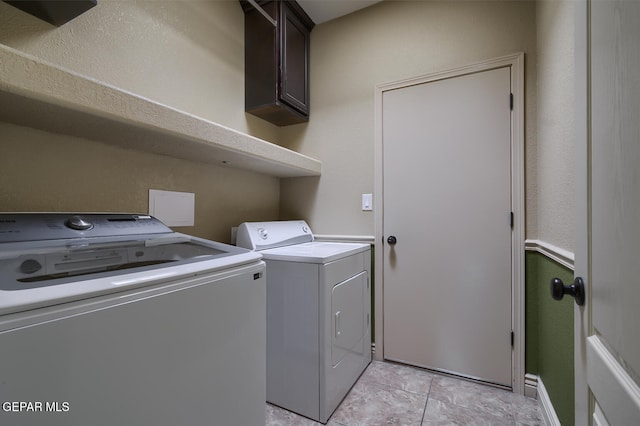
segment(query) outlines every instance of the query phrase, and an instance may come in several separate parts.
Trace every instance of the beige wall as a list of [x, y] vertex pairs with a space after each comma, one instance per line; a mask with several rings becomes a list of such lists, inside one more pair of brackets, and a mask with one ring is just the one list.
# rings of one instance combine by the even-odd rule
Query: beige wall
[[[0, 43], [84, 75], [176, 108], [273, 142], [279, 142], [279, 129], [244, 113], [244, 17], [238, 1], [122, 1], [100, 0], [95, 8], [60, 27], [52, 26], [0, 1]], [[278, 219], [279, 180], [275, 178], [104, 145], [98, 142], [67, 137], [0, 123], [0, 141], [4, 153], [0, 158], [0, 211], [123, 211], [146, 212], [148, 204], [148, 188], [196, 192], [196, 226], [180, 230], [205, 237], [228, 242], [231, 226], [245, 220]]]
[[537, 91], [538, 106], [537, 167], [537, 211], [538, 233], [536, 238], [564, 249], [573, 252], [574, 245], [575, 141], [575, 129], [574, 16], [574, 2], [563, 0], [544, 0], [537, 3], [538, 86]]
[[[311, 122], [280, 129], [244, 113], [244, 46], [242, 10], [236, 1], [100, 0], [98, 6], [63, 26], [55, 28], [0, 1], [0, 43], [140, 95], [318, 158], [323, 162], [322, 178], [278, 179], [106, 146], [97, 142], [73, 139], [1, 124], [2, 147], [10, 147], [10, 155], [0, 157], [4, 173], [0, 186], [0, 210], [146, 210], [148, 188], [196, 192], [196, 227], [184, 231], [227, 241], [229, 225], [239, 221], [302, 217], [310, 221], [315, 233], [374, 235], [373, 213], [360, 211], [360, 194], [374, 192], [374, 92], [376, 84], [417, 76], [521, 51], [526, 54], [526, 176], [527, 238], [538, 238], [571, 251], [573, 243], [572, 113], [572, 29], [569, 2], [489, 1], [386, 1], [362, 11], [316, 26], [312, 33], [311, 76]], [[103, 196], [80, 195], [67, 185], [72, 181], [99, 188]], [[92, 155], [73, 159], [60, 155], [61, 147], [81, 149]], [[23, 167], [14, 167], [15, 159], [28, 159]], [[77, 172], [79, 168], [93, 172], [88, 175]], [[117, 171], [117, 184], [109, 183]]]
[[323, 172], [321, 178], [285, 179], [281, 185], [281, 215], [286, 218], [301, 217], [308, 219], [316, 233], [331, 234], [374, 235], [374, 217], [371, 212], [361, 212], [360, 194], [374, 192], [374, 91], [377, 84], [424, 75], [518, 52], [525, 52], [526, 80], [527, 233], [536, 235], [535, 206], [535, 179], [536, 87], [536, 50], [535, 3], [526, 1], [386, 1], [343, 18], [316, 26], [312, 32], [311, 47], [311, 119], [308, 125], [294, 126], [283, 131], [282, 140], [290, 147], [323, 161]]
[[148, 189], [157, 189], [192, 192], [196, 194], [196, 222], [194, 227], [174, 228], [180, 231], [223, 241], [229, 241], [231, 227], [244, 220], [261, 220], [265, 217], [276, 219], [278, 215], [279, 181], [256, 174], [130, 150], [82, 139], [58, 135], [8, 124], [0, 123], [3, 151], [12, 154], [0, 156], [0, 168], [3, 177], [0, 181], [0, 211], [146, 212], [148, 208]]

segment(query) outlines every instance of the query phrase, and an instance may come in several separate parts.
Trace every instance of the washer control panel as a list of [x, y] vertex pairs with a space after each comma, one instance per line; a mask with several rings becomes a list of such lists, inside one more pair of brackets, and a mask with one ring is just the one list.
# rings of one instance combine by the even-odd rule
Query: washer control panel
[[304, 243], [313, 241], [313, 235], [307, 223], [303, 220], [295, 220], [293, 221], [250, 222], [243, 223], [238, 227], [237, 236], [237, 245], [241, 247], [253, 250], [262, 250], [272, 248]]
[[[81, 213], [77, 214], [71, 213], [0, 213], [0, 243], [52, 240], [115, 236], [121, 236], [151, 234], [171, 233], [173, 231], [157, 219], [148, 215], [135, 214]], [[28, 269], [35, 266], [24, 265]]]

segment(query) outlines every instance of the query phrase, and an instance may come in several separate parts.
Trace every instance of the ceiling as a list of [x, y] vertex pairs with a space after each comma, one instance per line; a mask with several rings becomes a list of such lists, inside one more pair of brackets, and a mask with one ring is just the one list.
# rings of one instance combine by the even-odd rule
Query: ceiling
[[383, 0], [297, 0], [316, 25], [351, 13], [358, 10], [365, 8]]

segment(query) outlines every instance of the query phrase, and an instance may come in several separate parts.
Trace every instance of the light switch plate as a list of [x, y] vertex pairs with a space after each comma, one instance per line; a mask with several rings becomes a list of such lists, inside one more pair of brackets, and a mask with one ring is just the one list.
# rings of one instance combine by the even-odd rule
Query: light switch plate
[[362, 210], [365, 211], [371, 211], [373, 210], [372, 199], [372, 194], [362, 194]]
[[190, 193], [149, 189], [149, 214], [155, 217], [168, 226], [194, 226], [195, 206], [195, 193]]

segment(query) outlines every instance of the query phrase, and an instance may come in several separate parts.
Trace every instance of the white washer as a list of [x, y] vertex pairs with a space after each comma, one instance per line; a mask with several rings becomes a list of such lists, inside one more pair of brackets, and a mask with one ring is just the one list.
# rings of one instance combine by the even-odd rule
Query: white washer
[[0, 425], [101, 426], [200, 425], [213, 424], [245, 426], [264, 424], [266, 327], [264, 323], [266, 298], [265, 266], [259, 254], [243, 249], [176, 233], [151, 216], [123, 214], [0, 214], [0, 397]]
[[309, 227], [304, 221], [280, 221], [244, 223], [237, 228], [237, 245], [259, 251], [267, 266], [267, 401], [325, 424], [371, 360], [370, 311], [370, 283], [371, 255], [369, 244], [316, 242]]

